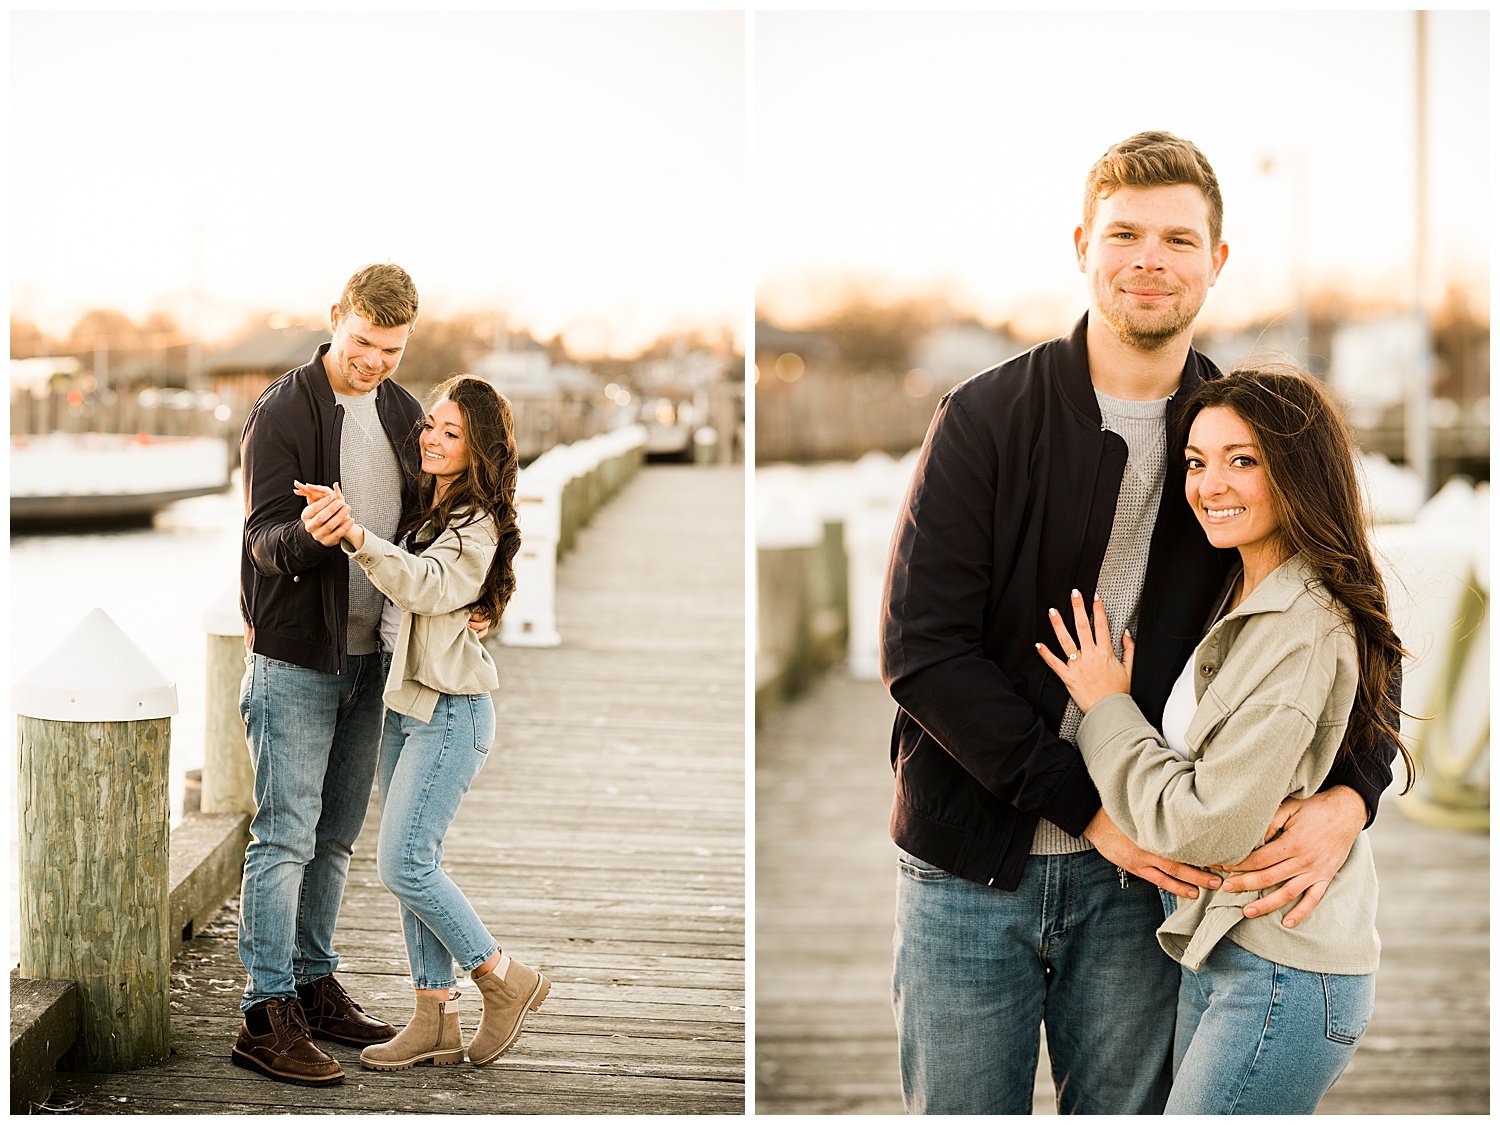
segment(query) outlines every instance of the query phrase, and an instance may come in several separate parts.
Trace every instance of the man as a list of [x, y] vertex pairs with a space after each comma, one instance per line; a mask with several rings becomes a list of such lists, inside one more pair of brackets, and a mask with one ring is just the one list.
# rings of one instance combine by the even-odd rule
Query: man
[[[320, 345], [311, 361], [274, 382], [254, 405], [243, 430], [242, 457], [246, 510], [241, 566], [241, 607], [251, 659], [241, 700], [254, 766], [257, 809], [246, 859], [241, 904], [240, 955], [249, 976], [242, 1001], [244, 1023], [232, 1055], [234, 1063], [278, 1080], [305, 1085], [333, 1084], [344, 1077], [338, 1062], [313, 1043], [310, 1036], [361, 1046], [390, 1040], [396, 1029], [365, 1014], [333, 976], [340, 960], [331, 943], [354, 842], [365, 818], [377, 762], [384, 672], [376, 633], [383, 597], [336, 545], [351, 507], [374, 533], [390, 539], [405, 508], [415, 502], [419, 456], [416, 439], [423, 412], [416, 398], [392, 381], [417, 318], [418, 298], [410, 276], [393, 264], [367, 266], [351, 277], [330, 313], [332, 342]], [[295, 483], [340, 484], [348, 503], [312, 511], [294, 491]]]
[[[1159, 1113], [1168, 1090], [1178, 967], [1155, 942], [1163, 911], [1157, 887], [1192, 897], [1220, 877], [1141, 850], [1110, 822], [1073, 742], [1080, 714], [1033, 646], [1053, 635], [1046, 610], [1071, 606], [1071, 590], [1103, 597], [1116, 644], [1127, 627], [1136, 641], [1132, 694], [1153, 723], [1198, 639], [1231, 559], [1210, 546], [1183, 499], [1183, 462], [1172, 441], [1178, 406], [1216, 368], [1191, 347], [1193, 322], [1229, 253], [1221, 237], [1222, 203], [1214, 172], [1196, 146], [1165, 133], [1142, 133], [1112, 147], [1090, 172], [1074, 248], [1089, 285], [1089, 310], [1072, 332], [977, 376], [945, 395], [932, 422], [893, 541], [883, 619], [883, 676], [899, 708], [891, 745], [897, 787], [890, 831], [901, 852], [893, 982], [905, 1098], [910, 1112], [1027, 1113], [1032, 1103], [1040, 1026], [1045, 1026], [1060, 1113]], [[1286, 885], [1260, 902], [1263, 911], [1303, 897], [1287, 924], [1311, 910], [1375, 810], [1390, 773], [1367, 779], [1344, 767], [1309, 801], [1283, 804], [1272, 827], [1287, 832], [1243, 861], [1230, 890]]]

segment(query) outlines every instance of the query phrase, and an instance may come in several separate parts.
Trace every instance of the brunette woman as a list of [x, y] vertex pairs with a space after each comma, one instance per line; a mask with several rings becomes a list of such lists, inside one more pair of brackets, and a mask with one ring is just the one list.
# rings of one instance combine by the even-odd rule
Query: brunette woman
[[[420, 1063], [442, 1065], [462, 1062], [466, 1054], [455, 1009], [455, 964], [470, 974], [484, 1001], [481, 1022], [466, 1050], [470, 1063], [489, 1064], [517, 1042], [527, 1013], [538, 1008], [550, 990], [546, 976], [503, 953], [469, 901], [441, 867], [444, 836], [494, 740], [496, 718], [489, 693], [498, 686], [497, 668], [468, 622], [474, 613], [497, 625], [515, 587], [513, 560], [519, 545], [515, 503], [518, 462], [510, 404], [487, 381], [463, 374], [441, 384], [421, 425], [421, 490], [418, 508], [388, 543], [347, 516], [340, 545], [389, 600], [381, 622], [382, 647], [390, 661], [383, 699], [387, 708], [378, 762], [382, 810], [377, 862], [382, 881], [398, 900], [415, 993], [413, 1018], [394, 1039], [362, 1050], [361, 1064], [376, 1070], [401, 1070]], [[336, 484], [332, 490], [306, 486], [313, 505], [344, 503]]]
[[[1142, 848], [1207, 868], [1234, 863], [1261, 844], [1282, 800], [1315, 793], [1340, 754], [1374, 762], [1381, 737], [1399, 739], [1388, 704], [1403, 653], [1389, 620], [1383, 582], [1373, 560], [1349, 428], [1321, 385], [1290, 366], [1247, 366], [1203, 385], [1184, 407], [1186, 498], [1214, 546], [1238, 549], [1240, 563], [1165, 709], [1160, 733], [1147, 722], [1128, 693], [1135, 645], [1126, 633], [1117, 658], [1101, 602], [1089, 609], [1074, 591], [1071, 632], [1056, 610], [1049, 611], [1065, 660], [1041, 644], [1037, 647], [1084, 713], [1077, 740], [1109, 815]], [[1243, 908], [1265, 892], [1206, 892], [1192, 901], [1165, 894], [1167, 917], [1157, 934], [1162, 947], [1182, 964], [1170, 1113], [1311, 1113], [1355, 1052], [1372, 1010], [1379, 944], [1375, 928], [1377, 886], [1369, 842], [1361, 835], [1315, 911], [1297, 926], [1282, 923], [1286, 908], [1246, 918]]]

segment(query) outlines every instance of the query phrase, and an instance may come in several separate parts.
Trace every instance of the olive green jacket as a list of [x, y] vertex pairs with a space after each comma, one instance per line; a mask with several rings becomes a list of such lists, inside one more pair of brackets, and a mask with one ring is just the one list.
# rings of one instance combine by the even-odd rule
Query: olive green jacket
[[[1187, 730], [1188, 759], [1170, 749], [1127, 694], [1110, 695], [1087, 711], [1077, 741], [1109, 815], [1128, 836], [1146, 850], [1200, 867], [1236, 863], [1261, 844], [1265, 830], [1283, 799], [1315, 794], [1334, 762], [1355, 700], [1359, 674], [1356, 643], [1344, 614], [1296, 555], [1267, 576], [1240, 605], [1215, 623], [1193, 654], [1194, 684], [1198, 705]], [[1202, 891], [1197, 899], [1181, 898], [1157, 934], [1165, 951], [1195, 971], [1222, 936], [1268, 960], [1308, 971], [1348, 974], [1372, 973], [1378, 964], [1379, 943], [1375, 928], [1377, 882], [1368, 840], [1363, 832], [1317, 908], [1293, 930], [1280, 925], [1287, 907], [1253, 919], [1243, 918], [1243, 906], [1270, 891], [1235, 893]]]

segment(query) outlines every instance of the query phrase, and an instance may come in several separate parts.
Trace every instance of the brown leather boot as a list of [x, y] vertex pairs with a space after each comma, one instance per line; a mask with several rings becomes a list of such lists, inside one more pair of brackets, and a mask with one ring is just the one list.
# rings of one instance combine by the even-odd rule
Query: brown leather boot
[[481, 1022], [468, 1048], [470, 1062], [476, 1065], [487, 1064], [509, 1050], [519, 1038], [527, 1013], [538, 1009], [550, 991], [550, 982], [542, 974], [503, 954], [500, 962], [488, 973], [471, 978], [480, 990], [484, 1005]]
[[231, 1056], [234, 1065], [259, 1072], [275, 1080], [305, 1086], [322, 1086], [340, 1082], [344, 1076], [339, 1063], [312, 1043], [299, 1002], [295, 998], [266, 1000], [245, 1013], [245, 1021]]
[[357, 1046], [386, 1042], [396, 1035], [396, 1027], [367, 1015], [360, 1005], [354, 1002], [331, 973], [296, 987], [311, 1036]]
[[384, 1071], [405, 1070], [417, 1064], [450, 1065], [461, 1063], [464, 1059], [458, 1013], [449, 1009], [451, 1002], [457, 1000], [460, 994], [454, 989], [446, 1002], [433, 997], [418, 995], [415, 1000], [415, 1010], [411, 1021], [389, 1042], [368, 1046], [361, 1052], [360, 1061], [365, 1068]]

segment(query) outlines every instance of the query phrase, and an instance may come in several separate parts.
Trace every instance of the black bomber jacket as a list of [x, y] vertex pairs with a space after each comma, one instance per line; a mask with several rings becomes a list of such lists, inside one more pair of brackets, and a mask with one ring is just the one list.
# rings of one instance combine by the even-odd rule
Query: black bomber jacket
[[[882, 675], [899, 708], [890, 744], [896, 787], [890, 830], [898, 847], [959, 877], [1011, 890], [1018, 886], [1039, 817], [1079, 836], [1101, 805], [1076, 745], [1057, 736], [1069, 694], [1033, 647], [1054, 637], [1046, 610], [1066, 607], [1074, 587], [1091, 599], [1106, 549], [1128, 450], [1123, 438], [1104, 429], [1086, 360], [1086, 315], [1071, 332], [969, 379], [942, 397], [925, 440], [892, 541], [882, 618]], [[1170, 689], [1198, 641], [1237, 551], [1212, 548], [1184, 499], [1184, 460], [1170, 455], [1139, 608], [1131, 693], [1149, 722], [1158, 727]], [[1372, 817], [1390, 777], [1395, 745], [1387, 742], [1384, 771], [1338, 764], [1322, 788], [1346, 784], [1362, 795]], [[1192, 349], [1167, 412], [1168, 434], [1174, 434], [1185, 398], [1219, 370]]]
[[[294, 481], [329, 485], [341, 479], [340, 446], [343, 408], [337, 404], [322, 362], [331, 344], [323, 343], [309, 363], [285, 374], [264, 391], [249, 412], [241, 437], [241, 455], [246, 514], [242, 543], [240, 601], [249, 651], [318, 671], [342, 674], [346, 664], [349, 561], [342, 549], [319, 545], [301, 524], [305, 500], [292, 492]], [[377, 413], [402, 469], [402, 515], [416, 502], [419, 425], [424, 416], [417, 398], [387, 378], [375, 388]]]

